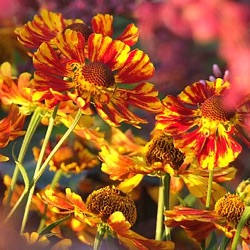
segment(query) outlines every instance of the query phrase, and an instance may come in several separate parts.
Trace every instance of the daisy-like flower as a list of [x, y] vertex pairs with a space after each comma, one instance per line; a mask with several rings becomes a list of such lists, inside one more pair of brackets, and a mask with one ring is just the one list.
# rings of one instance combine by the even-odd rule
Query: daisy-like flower
[[[91, 33], [98, 33], [109, 36], [113, 36], [113, 16], [108, 14], [98, 14], [92, 18], [92, 23], [91, 27], [86, 24], [82, 20], [78, 19], [73, 20], [71, 19], [65, 19], [61, 13], [56, 13], [43, 9], [40, 14], [34, 16], [34, 19], [21, 27], [17, 28], [15, 32], [20, 43], [29, 48], [33, 49], [37, 49], [43, 42], [47, 41], [53, 46], [54, 42], [53, 40], [58, 34], [62, 33], [66, 30], [69, 29], [81, 32], [86, 41]], [[131, 46], [135, 44], [138, 40], [139, 32], [138, 28], [133, 24], [129, 24], [122, 33], [117, 39], [122, 41], [127, 44]]]
[[138, 249], [152, 250], [155, 249], [174, 249], [174, 243], [167, 241], [157, 241], [146, 238], [132, 231], [130, 228], [136, 221], [137, 213], [135, 204], [133, 200], [129, 195], [114, 187], [107, 186], [92, 192], [88, 197], [85, 204], [81, 197], [73, 192], [68, 188], [66, 190], [66, 195], [61, 193], [55, 192], [51, 189], [45, 190], [45, 195], [41, 196], [44, 202], [50, 205], [55, 212], [66, 214], [73, 214], [77, 219], [86, 223], [86, 222], [95, 227], [100, 223], [104, 223], [110, 231], [116, 234], [120, 242], [126, 245], [130, 245], [133, 244], [133, 247], [138, 247]]
[[225, 92], [230, 86], [229, 82], [219, 78], [214, 81], [197, 82], [187, 87], [176, 97], [172, 96], [168, 96], [163, 99], [162, 103], [164, 107], [162, 112], [156, 115], [157, 122], [156, 127], [172, 135], [174, 139], [175, 146], [184, 152], [187, 149], [192, 150], [197, 158], [200, 165], [204, 168], [225, 167], [236, 158], [241, 151], [242, 147], [234, 138], [235, 134], [250, 146], [249, 136], [247, 134], [250, 128], [245, 125], [245, 120], [249, 115], [249, 105], [247, 102], [238, 107], [235, 107], [235, 110], [228, 110], [222, 103], [222, 99]]
[[[171, 176], [170, 190], [174, 193], [180, 192], [185, 184], [190, 192], [196, 197], [204, 200], [207, 194], [207, 187], [209, 172], [198, 167], [189, 155], [185, 156], [180, 150], [174, 147], [173, 138], [163, 132], [155, 133], [155, 136], [147, 143], [142, 151], [133, 156], [120, 154], [119, 152], [109, 145], [103, 145], [99, 154], [102, 161], [102, 171], [110, 176], [112, 180], [124, 181], [117, 187], [122, 187], [129, 184], [131, 189], [138, 185], [145, 175], [154, 176], [161, 176], [167, 173]], [[236, 171], [232, 166], [231, 168], [224, 169], [216, 168], [214, 171], [214, 178], [212, 195], [213, 201], [217, 200], [221, 196], [226, 193], [226, 189], [219, 185], [218, 183], [228, 181], [234, 178]]]
[[[223, 231], [228, 238], [233, 238], [236, 231], [236, 228], [244, 211], [246, 206], [244, 202], [240, 199], [238, 195], [227, 193], [218, 200], [215, 205], [214, 210], [211, 211], [207, 210], [200, 210], [192, 208], [175, 206], [173, 210], [168, 210], [164, 212], [166, 219], [165, 224], [170, 227], [181, 226], [186, 232], [188, 236], [199, 242], [201, 242], [208, 237], [211, 232], [216, 229]], [[243, 241], [249, 241], [250, 237], [249, 236], [250, 228], [249, 230], [250, 220], [248, 220], [241, 234]]]
[[[15, 105], [14, 104], [10, 106], [10, 108], [7, 117], [3, 118], [0, 122], [0, 148], [3, 148], [8, 145], [8, 143], [25, 134], [25, 131], [22, 130], [25, 120], [26, 116], [20, 113], [19, 108]], [[5, 156], [0, 154], [0, 162], [3, 161], [7, 161], [9, 158]]]
[[[96, 155], [92, 154], [89, 150], [86, 143], [79, 137], [75, 137], [73, 141], [67, 139], [54, 155], [49, 163], [50, 170], [55, 172], [60, 169], [65, 173], [79, 173], [86, 169], [92, 168], [98, 165], [99, 161]], [[45, 155], [44, 156], [44, 160], [46, 159], [54, 147], [54, 143], [50, 141], [47, 146]], [[33, 152], [35, 160], [38, 160], [40, 152], [40, 149], [37, 147], [33, 147]], [[62, 137], [58, 135], [56, 139], [56, 143]]]
[[[109, 37], [94, 33], [89, 36], [88, 41], [88, 49], [86, 53], [85, 48], [85, 41], [83, 35], [77, 31], [67, 30], [63, 33], [58, 35], [55, 40], [59, 53], [55, 52], [49, 43], [45, 42], [40, 46], [38, 50], [34, 55], [33, 59], [36, 70], [34, 78], [35, 82], [35, 87], [37, 91], [34, 98], [38, 100], [50, 100], [51, 107], [55, 105], [60, 101], [64, 101], [71, 100], [81, 109], [83, 113], [88, 115], [93, 113], [90, 103], [93, 103], [95, 108], [100, 116], [109, 124], [113, 126], [118, 126], [122, 121], [136, 126], [140, 123], [148, 122], [129, 111], [129, 106], [135, 106], [147, 111], [154, 112], [159, 111], [162, 107], [158, 97], [158, 93], [152, 84], [145, 82], [139, 84], [135, 87], [131, 89], [131, 84], [140, 82], [148, 79], [154, 74], [154, 67], [149, 58], [143, 51], [137, 49], [131, 51], [129, 46], [118, 40], [113, 40]], [[126, 88], [121, 88], [119, 84], [124, 84]]]

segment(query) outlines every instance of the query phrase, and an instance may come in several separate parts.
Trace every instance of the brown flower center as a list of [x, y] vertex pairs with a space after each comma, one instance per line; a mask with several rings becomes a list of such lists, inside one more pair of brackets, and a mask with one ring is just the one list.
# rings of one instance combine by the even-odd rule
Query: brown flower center
[[[215, 210], [218, 215], [227, 219], [227, 221], [232, 223], [235, 225], [237, 225], [245, 209], [245, 203], [241, 201], [238, 195], [228, 193], [222, 197], [216, 202], [214, 210]], [[247, 224], [250, 224], [250, 221], [248, 221]]]
[[208, 98], [205, 102], [201, 104], [201, 112], [203, 117], [210, 118], [211, 120], [224, 121], [229, 121], [235, 114], [236, 113], [228, 110], [227, 110], [222, 106], [221, 97], [217, 95], [215, 95], [213, 96]]
[[87, 64], [82, 68], [82, 74], [85, 80], [89, 82], [95, 86], [106, 87], [110, 87], [114, 86], [115, 82], [115, 79], [113, 73], [108, 66], [100, 62], [91, 62]]
[[110, 215], [117, 211], [118, 211], [122, 212], [126, 219], [127, 220], [128, 220], [131, 225], [134, 225], [137, 215], [136, 207], [134, 202], [130, 196], [117, 189], [116, 188], [107, 186], [108, 187], [101, 188], [97, 190], [92, 192], [88, 197], [86, 201], [87, 208], [93, 213], [101, 217], [101, 218], [105, 223], [110, 216]]
[[146, 159], [147, 163], [151, 165], [156, 162], [160, 162], [164, 165], [169, 163], [172, 168], [177, 169], [180, 167], [183, 162], [185, 157], [183, 153], [178, 149], [174, 147], [173, 140], [174, 139], [170, 136], [165, 134], [163, 134], [149, 142], [147, 151], [146, 155]]
[[88, 38], [93, 32], [89, 26], [83, 23], [74, 23], [69, 25], [65, 28], [64, 32], [65, 31], [68, 29], [79, 32], [82, 34], [86, 42]]

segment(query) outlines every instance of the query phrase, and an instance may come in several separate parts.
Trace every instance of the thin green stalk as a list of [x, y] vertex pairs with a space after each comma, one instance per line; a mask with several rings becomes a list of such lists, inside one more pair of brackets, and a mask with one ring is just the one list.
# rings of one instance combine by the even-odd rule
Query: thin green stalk
[[250, 217], [250, 206], [246, 206], [246, 207], [242, 215], [237, 227], [235, 235], [233, 240], [231, 249], [234, 250], [238, 249], [237, 248], [238, 242], [239, 241], [241, 232], [246, 223]]
[[158, 199], [157, 214], [156, 227], [155, 240], [162, 240], [163, 225], [163, 221], [164, 203], [164, 195], [163, 190], [162, 179], [160, 179], [160, 182], [158, 194]]
[[[33, 178], [34, 179], [35, 179], [39, 171], [42, 164], [42, 160], [43, 160], [47, 145], [51, 136], [54, 125], [54, 123], [56, 116], [58, 108], [58, 104], [54, 109], [54, 110], [51, 117], [50, 118], [49, 124], [47, 130], [43, 143], [40, 153], [34, 173]], [[35, 187], [35, 185], [34, 185], [30, 188], [29, 192], [27, 202], [25, 207], [24, 214], [23, 218], [20, 232], [23, 233], [24, 230], [26, 225], [30, 208], [32, 198], [34, 193]]]
[[212, 193], [212, 189], [213, 179], [214, 171], [215, 170], [211, 169], [210, 168], [209, 173], [208, 186], [207, 190], [206, 205], [206, 209], [208, 210], [210, 209], [211, 197]]
[[99, 250], [101, 246], [102, 240], [105, 234], [107, 229], [105, 224], [101, 223], [100, 223], [97, 228], [97, 231], [94, 242], [93, 250]]
[[[170, 180], [171, 178], [169, 174], [165, 174], [162, 178], [163, 189], [164, 199], [164, 210], [169, 210], [170, 208], [170, 203], [169, 205], [170, 197]], [[165, 230], [166, 240], [170, 241], [171, 239], [171, 237], [170, 228], [165, 225]]]
[[22, 233], [24, 229], [27, 222], [29, 209], [31, 202], [32, 196], [33, 195], [35, 186], [37, 182], [44, 172], [49, 162], [57, 151], [68, 137], [71, 133], [77, 124], [82, 114], [81, 110], [79, 110], [75, 117], [74, 121], [65, 133], [57, 144], [50, 153], [44, 162], [41, 167], [38, 168], [38, 171], [34, 171], [36, 172], [36, 176], [35, 174], [34, 177], [30, 186], [30, 191], [26, 207], [26, 212], [23, 218], [22, 227], [21, 226], [21, 231]]
[[[21, 164], [22, 164], [28, 148], [31, 140], [42, 118], [41, 113], [42, 110], [39, 108], [37, 108], [34, 112], [32, 116], [30, 121], [21, 146], [17, 161], [18, 162]], [[16, 164], [12, 177], [12, 178], [9, 190], [7, 196], [6, 207], [9, 207], [10, 203], [13, 193], [18, 177], [19, 173], [19, 169], [17, 165], [18, 164]]]
[[37, 174], [36, 178], [33, 179], [31, 185], [31, 187], [36, 184], [36, 183], [42, 175], [46, 168], [49, 162], [57, 151], [68, 137], [74, 129], [82, 115], [82, 114], [81, 110], [79, 110], [75, 117], [75, 118], [73, 122], [66, 132], [64, 134], [62, 137], [50, 153], [44, 162], [39, 171]]
[[[212, 169], [210, 169], [209, 172], [208, 185], [207, 190], [206, 205], [206, 210], [209, 210], [210, 208], [211, 199], [212, 193], [212, 188], [213, 180], [214, 170]], [[201, 244], [201, 249], [204, 250], [206, 249], [206, 240], [204, 240]]]
[[[46, 203], [45, 205], [42, 217], [37, 231], [39, 234], [42, 231], [45, 225], [46, 218], [46, 214], [48, 205]], [[60, 168], [55, 174], [51, 183], [50, 188], [51, 186], [52, 190], [59, 181], [63, 173], [63, 172]]]

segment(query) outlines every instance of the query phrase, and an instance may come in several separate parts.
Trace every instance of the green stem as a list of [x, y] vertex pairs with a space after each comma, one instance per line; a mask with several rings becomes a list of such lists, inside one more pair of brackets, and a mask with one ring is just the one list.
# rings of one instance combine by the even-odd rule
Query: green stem
[[[31, 140], [40, 122], [42, 117], [41, 114], [41, 109], [39, 108], [37, 108], [34, 112], [29, 123], [26, 133], [21, 146], [17, 161], [21, 164], [22, 164], [28, 148]], [[13, 173], [11, 182], [9, 190], [7, 196], [6, 207], [9, 207], [13, 193], [18, 177], [19, 173], [19, 169], [17, 165], [16, 165]]]
[[163, 225], [163, 221], [164, 203], [164, 196], [163, 189], [162, 178], [160, 178], [160, 182], [158, 194], [158, 203], [157, 212], [156, 229], [155, 240], [159, 240], [160, 242], [162, 239]]
[[57, 151], [68, 137], [74, 129], [82, 115], [82, 114], [81, 110], [79, 110], [75, 117], [74, 121], [73, 122], [66, 132], [64, 134], [62, 137], [50, 153], [44, 162], [39, 171], [36, 177], [32, 180], [31, 187], [36, 184], [36, 183], [42, 175], [46, 168], [49, 162]]
[[[209, 169], [209, 173], [208, 184], [207, 190], [206, 205], [206, 210], [209, 210], [210, 208], [211, 199], [212, 193], [212, 189], [213, 179], [214, 171], [213, 169]], [[204, 250], [206, 249], [206, 240], [203, 240], [203, 242], [201, 242], [201, 249]]]
[[207, 190], [206, 205], [206, 209], [208, 210], [210, 209], [211, 197], [212, 193], [212, 189], [213, 179], [214, 171], [215, 170], [211, 169], [210, 168], [209, 173], [208, 186]]
[[[46, 219], [47, 208], [48, 206], [49, 205], [45, 204], [44, 209], [42, 216], [37, 232], [40, 233], [43, 229], [45, 225]], [[52, 190], [59, 181], [63, 173], [62, 169], [59, 169], [55, 174], [51, 183], [50, 188], [51, 186]]]
[[[42, 164], [47, 145], [51, 136], [54, 125], [54, 123], [56, 116], [58, 108], [58, 104], [54, 109], [54, 110], [51, 117], [50, 118], [49, 124], [47, 130], [43, 143], [39, 156], [36, 167], [34, 172], [33, 179], [35, 179], [39, 171]], [[20, 232], [23, 233], [24, 230], [26, 225], [30, 208], [31, 203], [35, 188], [35, 185], [33, 185], [30, 189], [28, 195], [28, 197], [24, 212], [24, 214], [23, 218]]]
[[105, 234], [107, 229], [105, 224], [101, 223], [100, 223], [97, 228], [97, 231], [94, 242], [93, 250], [98, 250], [100, 249], [102, 240]]
[[245, 210], [244, 211], [238, 224], [236, 232], [233, 240], [231, 249], [234, 250], [238, 249], [237, 248], [238, 242], [239, 241], [241, 232], [246, 223], [250, 217], [250, 206], [246, 206]]
[[[170, 180], [171, 178], [169, 174], [165, 174], [162, 178], [163, 189], [164, 199], [164, 210], [169, 210], [170, 208], [169, 199], [170, 201]], [[170, 241], [171, 239], [170, 228], [165, 225], [165, 230], [166, 240]]]

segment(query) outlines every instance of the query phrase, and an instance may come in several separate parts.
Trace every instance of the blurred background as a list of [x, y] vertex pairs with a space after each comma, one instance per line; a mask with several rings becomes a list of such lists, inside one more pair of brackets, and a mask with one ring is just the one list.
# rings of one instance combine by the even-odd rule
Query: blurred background
[[[149, 55], [155, 66], [155, 74], [151, 81], [156, 85], [161, 99], [167, 95], [175, 95], [179, 93], [188, 85], [196, 81], [209, 78], [212, 73], [213, 65], [217, 64], [221, 70], [223, 76], [224, 70], [229, 70], [230, 79], [232, 86], [225, 98], [225, 104], [230, 108], [239, 103], [245, 95], [250, 94], [250, 0], [171, 0], [162, 1], [130, 0], [53, 0], [0, 0], [0, 64], [8, 60], [13, 65], [16, 76], [25, 71], [33, 72], [32, 64], [24, 49], [18, 42], [13, 31], [17, 27], [22, 25], [31, 20], [43, 7], [51, 11], [63, 13], [64, 18], [80, 18], [89, 25], [93, 16], [99, 13], [106, 13], [114, 15], [114, 29], [117, 34], [129, 23], [134, 22], [140, 29], [140, 37], [138, 46]], [[134, 230], [147, 237], [154, 238], [155, 224], [155, 217], [157, 206], [153, 189], [159, 182], [153, 178], [146, 178], [138, 191], [137, 203], [139, 218]], [[228, 189], [233, 192], [241, 180], [249, 178], [249, 149], [243, 147], [243, 152], [233, 164], [238, 170], [237, 176]], [[150, 132], [154, 126], [154, 115], [146, 113], [141, 114], [150, 121], [139, 130], [132, 128], [133, 132], [146, 140], [150, 139]], [[91, 179], [94, 188], [103, 183], [108, 183], [108, 179], [97, 171], [90, 171], [77, 178]], [[6, 173], [11, 174], [13, 170], [11, 163], [0, 163], [1, 176]], [[195, 249], [195, 245], [183, 240], [183, 243], [178, 243], [178, 249]], [[27, 168], [33, 169], [34, 164], [33, 155], [26, 158]], [[44, 136], [44, 128], [41, 127], [41, 132], [30, 147], [37, 146], [37, 142]], [[64, 185], [74, 187], [75, 179], [64, 178]], [[0, 149], [3, 154], [11, 156], [12, 142], [7, 149]], [[6, 117], [5, 107], [0, 108], [0, 118]], [[125, 131], [130, 126], [124, 125], [120, 128]], [[18, 142], [16, 147], [18, 151]]]

